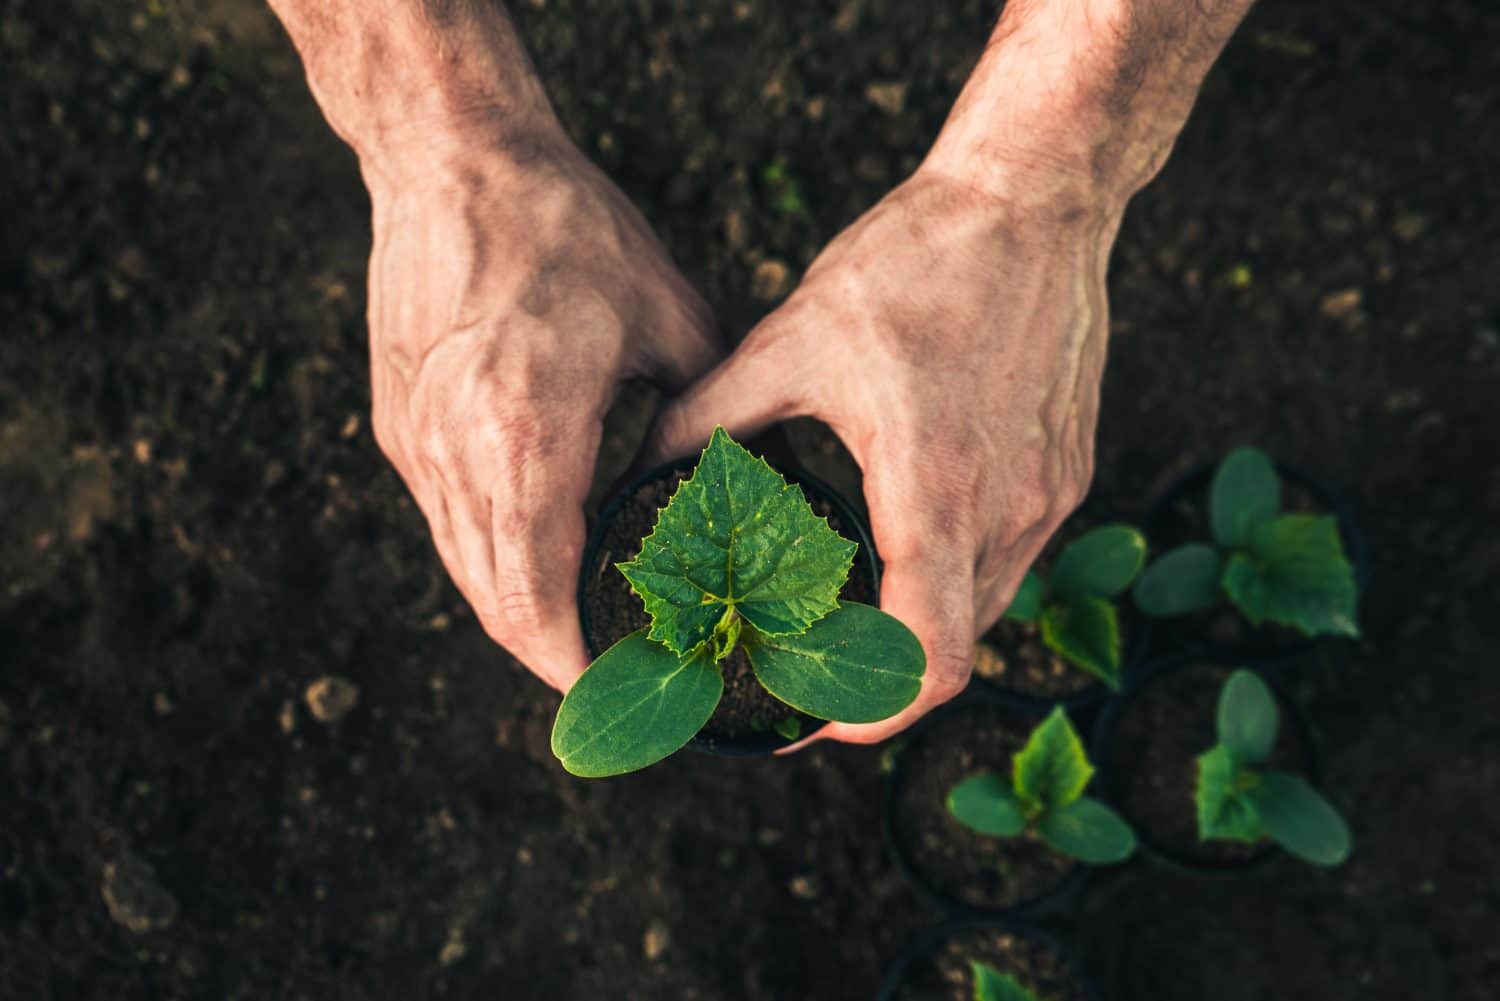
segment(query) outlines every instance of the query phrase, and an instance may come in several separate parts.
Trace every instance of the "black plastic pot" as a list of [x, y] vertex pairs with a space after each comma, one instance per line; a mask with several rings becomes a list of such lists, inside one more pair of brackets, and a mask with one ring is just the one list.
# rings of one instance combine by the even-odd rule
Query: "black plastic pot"
[[[1114, 741], [1120, 722], [1156, 681], [1176, 672], [1208, 667], [1233, 669], [1245, 665], [1194, 654], [1184, 654], [1156, 661], [1144, 668], [1131, 688], [1105, 705], [1096, 724], [1090, 743], [1090, 756], [1098, 771], [1097, 779], [1100, 795], [1125, 817], [1135, 831], [1141, 851], [1155, 862], [1172, 869], [1197, 875], [1237, 875], [1259, 867], [1286, 853], [1270, 841], [1252, 856], [1238, 860], [1211, 860], [1190, 856], [1166, 846], [1131, 814], [1125, 804], [1121, 786], [1122, 771], [1114, 753]], [[1295, 732], [1306, 751], [1306, 761], [1302, 772], [1315, 786], [1319, 784], [1320, 772], [1316, 746], [1306, 717], [1270, 671], [1252, 666], [1271, 689], [1280, 711], [1280, 726]], [[1212, 715], [1215, 706], [1209, 705], [1206, 710]]]
[[1072, 951], [1051, 935], [1032, 924], [1011, 918], [991, 918], [962, 919], [938, 925], [919, 934], [909, 941], [887, 966], [877, 996], [877, 1001], [895, 1001], [910, 968], [931, 956], [950, 938], [973, 932], [994, 929], [1033, 941], [1060, 956], [1066, 969], [1091, 1001], [1098, 1001], [1100, 996], [1093, 982], [1086, 974]]
[[[1066, 696], [1047, 698], [1032, 695], [999, 686], [975, 672], [971, 677], [971, 687], [983, 690], [1002, 703], [1032, 714], [1043, 715], [1059, 704], [1065, 708], [1076, 727], [1091, 726], [1101, 708], [1114, 693], [1102, 682]], [[1154, 621], [1134, 609], [1121, 609], [1134, 615], [1136, 622], [1129, 643], [1122, 657], [1121, 672], [1121, 690], [1129, 687], [1133, 676], [1145, 664], [1150, 652]], [[1128, 593], [1120, 597], [1120, 602], [1130, 602]]]
[[897, 830], [896, 817], [900, 793], [907, 777], [907, 751], [913, 743], [928, 738], [959, 714], [989, 710], [1024, 718], [1030, 727], [1042, 719], [1046, 712], [1021, 706], [1009, 697], [986, 686], [969, 688], [962, 695], [928, 714], [911, 730], [894, 756], [882, 787], [881, 834], [888, 854], [894, 865], [920, 896], [950, 919], [1038, 919], [1069, 912], [1082, 894], [1092, 868], [1080, 862], [1057, 884], [1039, 895], [1002, 908], [979, 907], [945, 892], [923, 872]]
[[[591, 568], [597, 565], [598, 552], [609, 526], [631, 497], [643, 486], [681, 472], [691, 472], [697, 462], [692, 458], [660, 465], [630, 481], [603, 506], [589, 537], [580, 570], [577, 599], [581, 627], [592, 659], [603, 653], [594, 638], [589, 617], [586, 580]], [[866, 521], [844, 497], [813, 475], [788, 463], [771, 463], [788, 481], [798, 484], [810, 498], [820, 498], [831, 506], [859, 544], [851, 573], [867, 574], [877, 601], [879, 592], [880, 562]], [[795, 742], [769, 730], [730, 740], [696, 736], [687, 746], [698, 751], [723, 756], [761, 756], [771, 754]], [[798, 740], [805, 739], [827, 724], [822, 722], [799, 735]]]
[[[1156, 619], [1152, 635], [1162, 649], [1153, 652], [1160, 654], [1176, 652], [1194, 653], [1243, 666], [1283, 665], [1309, 654], [1319, 642], [1316, 638], [1302, 637], [1285, 644], [1222, 644], [1197, 636], [1178, 618]], [[1299, 468], [1279, 461], [1273, 464], [1281, 480], [1304, 490], [1327, 512], [1336, 517], [1342, 542], [1353, 571], [1357, 595], [1363, 597], [1368, 573], [1366, 542], [1353, 510], [1334, 490]], [[1158, 496], [1149, 506], [1144, 522], [1144, 530], [1149, 540], [1156, 542], [1177, 503], [1195, 494], [1201, 495], [1200, 507], [1206, 514], [1209, 504], [1209, 492], [1217, 464], [1204, 464], [1186, 473]]]

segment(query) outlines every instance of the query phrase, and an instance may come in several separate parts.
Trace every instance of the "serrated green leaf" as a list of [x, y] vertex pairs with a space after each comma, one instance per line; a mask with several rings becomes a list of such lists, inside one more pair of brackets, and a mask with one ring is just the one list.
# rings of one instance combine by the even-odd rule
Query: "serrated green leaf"
[[757, 679], [773, 696], [813, 717], [849, 723], [870, 723], [891, 717], [911, 703], [919, 692], [927, 660], [920, 641], [903, 623], [878, 609], [859, 603], [845, 602], [799, 635], [750, 635], [746, 647]]
[[1053, 568], [1049, 582], [1054, 593], [1087, 595], [1099, 598], [1111, 598], [1125, 590], [1140, 572], [1144, 564], [1147, 548], [1145, 537], [1135, 528], [1122, 524], [1113, 524], [1097, 528], [1085, 534], [1064, 549]]
[[1222, 745], [1217, 745], [1197, 758], [1198, 776], [1195, 795], [1199, 840], [1226, 840], [1249, 843], [1260, 841], [1263, 833], [1258, 815], [1245, 787], [1250, 784], [1233, 752]]
[[1279, 715], [1275, 700], [1267, 684], [1252, 671], [1241, 669], [1232, 674], [1221, 691], [1217, 707], [1216, 722], [1218, 740], [1241, 764], [1254, 765], [1264, 761], [1271, 753], [1276, 743]]
[[980, 834], [995, 837], [1010, 837], [1020, 834], [1025, 826], [1026, 819], [1020, 804], [1009, 782], [1001, 776], [991, 773], [983, 773], [963, 780], [949, 791], [946, 802], [950, 814], [961, 823]]
[[1035, 622], [1040, 612], [1046, 592], [1046, 584], [1041, 577], [1033, 571], [1027, 571], [1010, 605], [1004, 614], [1005, 619], [1028, 623]]
[[1206, 544], [1192, 543], [1171, 550], [1148, 566], [1134, 585], [1133, 597], [1137, 607], [1145, 614], [1157, 618], [1181, 616], [1211, 607], [1222, 598], [1221, 581], [1223, 562], [1217, 550]]
[[970, 966], [974, 987], [974, 1001], [1040, 1001], [1038, 996], [1025, 987], [1011, 974], [1002, 972], [982, 962], [970, 960]]
[[551, 737], [552, 750], [568, 772], [583, 777], [603, 777], [637, 770], [665, 758], [686, 744], [710, 718], [722, 695], [723, 680], [706, 649], [684, 659], [648, 638], [645, 628], [625, 636], [597, 658], [567, 693], [558, 711]]
[[1065, 806], [1045, 812], [1037, 821], [1037, 832], [1054, 850], [1090, 865], [1113, 864], [1127, 859], [1135, 850], [1136, 838], [1128, 823], [1107, 805], [1091, 797], [1082, 797]]
[[1295, 628], [1309, 636], [1332, 635], [1359, 636], [1356, 620], [1357, 591], [1351, 567], [1343, 551], [1336, 520], [1333, 516], [1285, 515], [1263, 525], [1254, 532], [1247, 548], [1234, 552], [1224, 570], [1221, 583], [1231, 600], [1252, 623], [1268, 621]]
[[1213, 535], [1217, 543], [1225, 549], [1235, 549], [1247, 543], [1254, 531], [1274, 518], [1281, 508], [1280, 482], [1272, 462], [1264, 453], [1254, 448], [1242, 447], [1230, 452], [1217, 468], [1211, 487], [1210, 510]]
[[1046, 646], [1068, 662], [1098, 677], [1113, 689], [1120, 688], [1121, 643], [1115, 607], [1105, 599], [1079, 594], [1058, 595], [1058, 599], [1044, 607], [1040, 620], [1041, 635]]
[[1013, 758], [1013, 788], [1028, 813], [1061, 808], [1077, 800], [1087, 785], [1094, 771], [1088, 759], [1080, 739], [1062, 707], [1058, 705], [1032, 732], [1025, 747]]
[[729, 606], [765, 636], [801, 633], [836, 607], [838, 593], [849, 573], [856, 545], [838, 535], [810, 506], [801, 491], [717, 428], [691, 477], [683, 482], [659, 516], [637, 559], [618, 565], [652, 617], [650, 637], [680, 654], [690, 653], [709, 640]]
[[1335, 807], [1302, 777], [1276, 771], [1268, 771], [1262, 775], [1260, 784], [1251, 794], [1266, 834], [1290, 854], [1318, 866], [1336, 866], [1347, 860], [1352, 848], [1352, 839], [1346, 823]]

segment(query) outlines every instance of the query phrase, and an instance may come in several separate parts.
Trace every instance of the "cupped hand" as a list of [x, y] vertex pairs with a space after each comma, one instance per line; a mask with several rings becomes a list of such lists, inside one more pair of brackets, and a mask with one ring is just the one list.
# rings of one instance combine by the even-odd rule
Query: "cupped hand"
[[888, 721], [864, 725], [830, 724], [818, 737], [867, 744], [891, 735], [963, 689], [970, 675], [973, 640], [1001, 615], [1045, 541], [1080, 501], [1091, 478], [1094, 436], [1107, 334], [1105, 269], [1120, 214], [1086, 199], [1066, 206], [1027, 196], [1027, 185], [981, 188], [925, 167], [834, 240], [814, 262], [791, 297], [752, 331], [734, 353], [662, 412], [652, 437], [654, 458], [686, 454], [701, 446], [717, 423], [739, 436], [797, 415], [815, 416], [830, 426], [859, 463], [876, 544], [885, 565], [881, 607], [907, 624], [922, 641], [929, 662], [921, 693], [909, 708]]
[[683, 385], [722, 357], [708, 308], [682, 277], [627, 199], [557, 132], [497, 144], [471, 135], [452, 145], [461, 155], [417, 161], [421, 169], [366, 169], [374, 208], [374, 243], [369, 280], [374, 429], [378, 444], [400, 472], [427, 520], [440, 557], [487, 632], [548, 684], [565, 691], [589, 663], [576, 613], [575, 592], [585, 533], [582, 508], [593, 474], [603, 418], [622, 380], [645, 376], [670, 389]]

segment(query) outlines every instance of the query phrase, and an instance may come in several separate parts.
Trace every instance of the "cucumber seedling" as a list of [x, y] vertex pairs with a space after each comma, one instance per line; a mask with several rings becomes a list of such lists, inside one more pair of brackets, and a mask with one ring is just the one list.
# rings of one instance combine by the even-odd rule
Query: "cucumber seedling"
[[974, 1001], [1045, 1001], [1041, 997], [1027, 988], [1011, 974], [1000, 971], [994, 967], [977, 960], [970, 960], [970, 967], [974, 990], [973, 997]]
[[1105, 803], [1082, 794], [1095, 771], [1063, 708], [1057, 707], [1032, 731], [1024, 748], [1014, 756], [1010, 778], [994, 773], [979, 773], [956, 784], [947, 795], [947, 809], [956, 820], [981, 835], [1006, 839], [1032, 832], [1056, 852], [1089, 864], [1101, 865], [1123, 861], [1135, 851], [1136, 837], [1127, 822]]
[[841, 537], [812, 508], [802, 491], [717, 428], [690, 477], [678, 486], [634, 560], [615, 565], [641, 599], [652, 623], [607, 648], [574, 684], [558, 710], [551, 737], [552, 751], [570, 773], [588, 778], [615, 775], [643, 768], [679, 750], [708, 721], [724, 693], [720, 663], [736, 649], [745, 650], [757, 680], [772, 696], [812, 718], [866, 724], [888, 718], [912, 703], [920, 688], [926, 659], [920, 642], [902, 622], [872, 606], [837, 599], [852, 567], [856, 544]]
[[1334, 515], [1281, 514], [1281, 484], [1271, 460], [1259, 449], [1239, 448], [1229, 454], [1217, 468], [1211, 485], [1210, 510], [1213, 543], [1189, 543], [1168, 551], [1149, 566], [1134, 586], [1134, 602], [1143, 613], [1156, 618], [1180, 616], [1210, 608], [1226, 598], [1254, 625], [1267, 621], [1298, 630], [1306, 636], [1339, 635], [1357, 638], [1357, 587]]
[[1121, 679], [1121, 641], [1117, 610], [1112, 600], [1134, 582], [1146, 559], [1146, 540], [1136, 528], [1117, 523], [1092, 530], [1065, 547], [1046, 578], [1028, 570], [1004, 617], [1013, 621], [1038, 625], [1044, 644], [1063, 660], [1101, 679], [1112, 689], [1119, 690]]
[[1318, 866], [1335, 866], [1346, 860], [1351, 850], [1351, 835], [1340, 813], [1303, 777], [1262, 767], [1275, 747], [1280, 718], [1273, 695], [1264, 681], [1252, 671], [1238, 670], [1229, 677], [1220, 693], [1216, 714], [1217, 744], [1197, 758], [1198, 774], [1195, 797], [1199, 840], [1223, 840], [1254, 844], [1270, 839], [1292, 855]]

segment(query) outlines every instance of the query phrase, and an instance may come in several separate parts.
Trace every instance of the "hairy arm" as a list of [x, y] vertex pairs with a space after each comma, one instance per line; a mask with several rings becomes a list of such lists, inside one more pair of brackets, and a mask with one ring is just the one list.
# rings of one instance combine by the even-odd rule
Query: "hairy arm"
[[908, 624], [924, 643], [929, 666], [922, 693], [906, 713], [880, 724], [826, 727], [823, 737], [867, 743], [890, 735], [964, 688], [971, 672], [973, 641], [1001, 615], [1042, 546], [1082, 498], [1092, 475], [1095, 432], [1108, 331], [1105, 274], [1125, 203], [1161, 169], [1206, 73], [1250, 3], [1242, 0], [1010, 0], [977, 66], [921, 168], [827, 246], [788, 300], [751, 332], [731, 357], [691, 388], [658, 422], [657, 453], [685, 454], [719, 422], [740, 435], [794, 415], [815, 415], [834, 429], [860, 464], [876, 543], [886, 563], [881, 606]]

